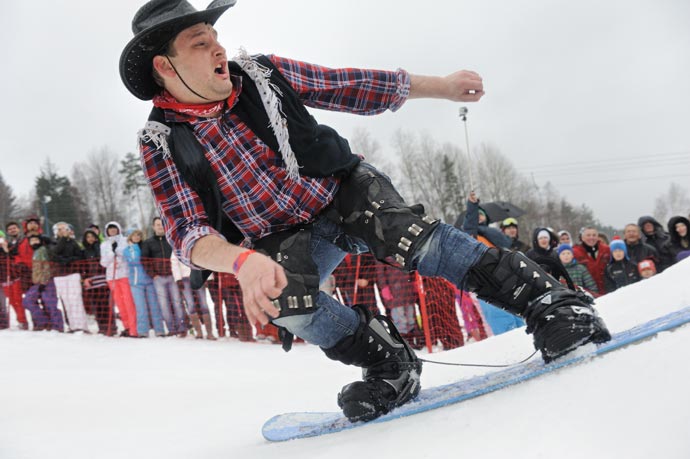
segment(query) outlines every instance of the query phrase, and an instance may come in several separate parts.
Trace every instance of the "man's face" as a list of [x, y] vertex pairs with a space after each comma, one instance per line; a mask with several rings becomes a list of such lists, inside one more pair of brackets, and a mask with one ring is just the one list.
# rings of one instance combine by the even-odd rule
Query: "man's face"
[[16, 225], [11, 225], [7, 227], [7, 234], [12, 237], [15, 238], [19, 235], [20, 230], [18, 226]]
[[27, 232], [35, 232], [38, 230], [39, 226], [38, 222], [35, 221], [35, 220], [31, 220], [26, 223]]
[[594, 247], [597, 243], [599, 241], [599, 237], [598, 232], [596, 229], [587, 229], [583, 232], [582, 237], [582, 241], [586, 244], [591, 247]]
[[653, 223], [649, 222], [646, 222], [642, 227], [642, 229], [646, 235], [650, 235], [654, 233], [654, 227]]
[[503, 229], [504, 234], [513, 239], [517, 237], [518, 232], [518, 228], [514, 226], [508, 226]]
[[[228, 69], [226, 51], [217, 40], [217, 33], [210, 24], [200, 23], [188, 28], [179, 33], [173, 42], [174, 55], [164, 56], [155, 56], [154, 65], [167, 63], [158, 59], [170, 60], [174, 68], [171, 72], [163, 72], [167, 90], [179, 101], [185, 103], [205, 103], [224, 100], [228, 98], [232, 91], [232, 85]], [[192, 93], [180, 80], [180, 76], [188, 86], [208, 100], [202, 99]]]
[[627, 225], [624, 230], [624, 238], [625, 242], [629, 244], [633, 244], [637, 243], [640, 239], [641, 235], [639, 229], [636, 225]]
[[681, 222], [679, 222], [675, 224], [675, 229], [680, 237], [682, 238], [688, 235], [688, 229], [685, 223]]
[[156, 236], [163, 236], [165, 233], [162, 223], [160, 219], [156, 219], [153, 223], [153, 229]]

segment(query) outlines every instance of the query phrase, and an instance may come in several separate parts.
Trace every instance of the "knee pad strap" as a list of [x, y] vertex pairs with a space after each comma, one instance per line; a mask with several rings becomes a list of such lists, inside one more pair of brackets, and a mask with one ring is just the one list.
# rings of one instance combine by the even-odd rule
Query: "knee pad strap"
[[333, 205], [338, 223], [342, 225], [347, 234], [360, 238], [366, 242], [372, 254], [379, 260], [410, 272], [415, 269], [413, 265], [414, 255], [418, 249], [427, 239], [433, 230], [440, 222], [426, 215], [421, 204], [408, 206], [402, 197], [395, 189], [389, 179], [368, 164], [362, 163], [346, 178], [341, 183], [341, 187], [334, 200]]

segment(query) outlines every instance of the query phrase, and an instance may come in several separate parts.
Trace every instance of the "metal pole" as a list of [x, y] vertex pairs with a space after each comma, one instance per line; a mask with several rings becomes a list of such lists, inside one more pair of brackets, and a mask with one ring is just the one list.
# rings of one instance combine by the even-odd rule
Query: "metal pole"
[[41, 201], [43, 206], [44, 220], [44, 234], [49, 236], [50, 234], [50, 229], [48, 217], [47, 203], [44, 197]]
[[467, 119], [468, 107], [460, 107], [459, 111], [459, 115], [464, 124], [465, 137], [466, 149], [468, 161], [468, 171], [470, 182], [470, 191], [475, 191], [473, 179], [472, 166], [472, 160], [470, 152], [469, 136], [468, 134]]

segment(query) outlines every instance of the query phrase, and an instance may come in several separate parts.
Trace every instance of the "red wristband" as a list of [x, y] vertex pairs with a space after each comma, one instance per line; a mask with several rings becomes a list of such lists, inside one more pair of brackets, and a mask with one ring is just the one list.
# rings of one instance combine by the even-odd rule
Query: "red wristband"
[[233, 273], [237, 276], [238, 272], [248, 257], [256, 251], [252, 250], [248, 250], [244, 252], [243, 252], [239, 255], [238, 255], [233, 264]]

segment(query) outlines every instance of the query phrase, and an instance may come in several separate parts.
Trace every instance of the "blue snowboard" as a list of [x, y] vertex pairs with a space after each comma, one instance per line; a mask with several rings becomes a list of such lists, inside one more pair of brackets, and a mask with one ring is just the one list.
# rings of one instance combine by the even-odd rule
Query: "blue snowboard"
[[[546, 365], [541, 359], [536, 359], [501, 370], [449, 384], [422, 390], [416, 399], [368, 423], [380, 423], [450, 405], [510, 386], [609, 352], [653, 336], [661, 332], [673, 329], [690, 322], [690, 307], [652, 320], [627, 330], [615, 334], [609, 342], [598, 345], [590, 345]], [[295, 412], [277, 415], [266, 422], [262, 429], [263, 436], [270, 441], [280, 441], [317, 436], [354, 428], [368, 424], [364, 422], [351, 423], [339, 412]], [[586, 352], [587, 347], [592, 352]]]

